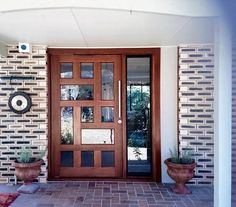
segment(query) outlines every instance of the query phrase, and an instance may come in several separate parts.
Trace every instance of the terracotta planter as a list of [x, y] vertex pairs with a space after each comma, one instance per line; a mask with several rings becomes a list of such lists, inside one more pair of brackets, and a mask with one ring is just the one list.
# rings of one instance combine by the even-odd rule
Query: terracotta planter
[[30, 184], [32, 184], [33, 180], [37, 178], [39, 176], [41, 169], [41, 165], [42, 165], [44, 161], [42, 159], [35, 162], [29, 163], [20, 163], [14, 162], [13, 165], [15, 168], [15, 174], [18, 179], [23, 181], [25, 185]]
[[185, 183], [192, 179], [194, 175], [194, 168], [195, 168], [197, 164], [196, 163], [188, 164], [176, 164], [171, 162], [170, 159], [166, 159], [168, 160], [165, 160], [165, 164], [166, 164], [168, 168], [167, 171], [168, 175], [176, 182], [174, 187], [172, 188], [173, 192], [177, 193], [178, 194], [189, 194], [192, 192], [186, 187]]

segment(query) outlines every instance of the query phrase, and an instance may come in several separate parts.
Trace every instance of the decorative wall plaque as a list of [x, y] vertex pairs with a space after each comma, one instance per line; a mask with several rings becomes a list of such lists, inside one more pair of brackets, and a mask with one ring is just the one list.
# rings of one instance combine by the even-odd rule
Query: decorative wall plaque
[[23, 114], [29, 111], [32, 105], [32, 102], [30, 97], [27, 93], [17, 91], [19, 92], [14, 92], [9, 98], [8, 103], [10, 110], [18, 114]]

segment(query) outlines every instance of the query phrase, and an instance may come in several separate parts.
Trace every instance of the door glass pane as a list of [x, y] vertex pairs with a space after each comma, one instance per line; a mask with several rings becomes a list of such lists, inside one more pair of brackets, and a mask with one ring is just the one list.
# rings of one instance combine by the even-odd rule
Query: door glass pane
[[61, 159], [60, 164], [61, 162], [61, 167], [73, 167], [73, 151], [61, 151]]
[[80, 66], [80, 77], [84, 79], [90, 79], [94, 77], [94, 67], [93, 63], [81, 63]]
[[61, 100], [93, 100], [93, 85], [61, 85]]
[[81, 151], [81, 167], [94, 167], [94, 152], [92, 151]]
[[60, 66], [60, 72], [61, 78], [65, 78], [64, 79], [68, 78], [72, 78], [73, 64], [71, 63], [61, 63]]
[[128, 175], [151, 175], [151, 139], [150, 116], [150, 58], [148, 57], [128, 57], [127, 60], [127, 133], [128, 171]]
[[102, 63], [102, 100], [113, 100], [114, 98], [114, 64], [112, 63]]
[[114, 167], [115, 165], [115, 160], [114, 151], [102, 151], [101, 154], [101, 167]]
[[114, 144], [114, 129], [82, 129], [81, 132], [82, 136], [81, 134], [82, 139], [81, 142], [83, 144]]
[[81, 107], [81, 122], [84, 123], [92, 123], [94, 120], [94, 108], [92, 107]]
[[101, 117], [102, 115], [101, 120], [103, 122], [114, 122], [114, 107], [102, 107], [101, 110], [102, 110], [101, 113]]
[[73, 107], [61, 107], [61, 144], [73, 144]]

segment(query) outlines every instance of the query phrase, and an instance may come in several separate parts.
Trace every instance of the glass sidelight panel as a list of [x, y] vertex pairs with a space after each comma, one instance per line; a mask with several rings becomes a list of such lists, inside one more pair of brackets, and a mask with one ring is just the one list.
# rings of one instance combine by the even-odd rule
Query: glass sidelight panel
[[101, 120], [103, 122], [114, 122], [114, 107], [102, 107], [101, 110], [101, 117], [102, 115]]
[[65, 79], [68, 78], [72, 78], [73, 76], [72, 71], [73, 73], [73, 64], [71, 63], [61, 63], [60, 66], [60, 74], [61, 78]]
[[73, 159], [74, 159], [73, 155], [73, 151], [61, 151], [61, 162], [60, 160], [61, 167], [73, 167]]
[[150, 113], [151, 109], [150, 100], [150, 57], [128, 57], [127, 60], [127, 150], [128, 158], [128, 175], [138, 176], [139, 175], [151, 175], [151, 158], [151, 127]]
[[61, 107], [61, 144], [73, 144], [73, 107]]
[[84, 123], [90, 123], [94, 122], [94, 108], [92, 107], [81, 107], [81, 122]]
[[102, 63], [102, 100], [113, 100], [114, 98], [114, 64], [112, 63]]
[[81, 143], [84, 144], [114, 144], [114, 129], [82, 129], [81, 132]]
[[61, 100], [93, 100], [93, 85], [61, 85]]
[[80, 77], [84, 79], [92, 79], [94, 76], [94, 64], [92, 63], [81, 63], [80, 66]]

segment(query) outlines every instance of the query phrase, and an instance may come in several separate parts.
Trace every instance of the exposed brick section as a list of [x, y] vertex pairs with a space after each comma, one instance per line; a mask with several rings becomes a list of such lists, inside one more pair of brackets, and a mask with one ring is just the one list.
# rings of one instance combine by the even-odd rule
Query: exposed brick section
[[193, 45], [195, 46], [187, 45], [179, 46], [179, 92], [179, 132], [180, 152], [187, 146], [193, 149], [195, 153], [195, 160], [197, 161], [198, 165], [195, 171], [195, 177], [189, 182], [193, 184], [201, 184], [212, 185], [213, 181], [214, 165], [213, 161], [214, 151], [213, 141], [214, 129], [214, 120], [213, 116], [214, 112], [214, 105], [213, 107], [214, 99], [213, 95], [214, 89], [214, 51], [212, 45]]
[[[31, 146], [35, 155], [41, 150], [47, 148], [47, 130], [48, 126], [47, 119], [47, 77], [46, 54], [46, 47], [42, 46], [33, 46], [32, 50], [32, 54], [22, 54], [18, 52], [17, 46], [8, 46], [8, 54], [7, 58], [0, 58], [0, 76], [31, 76], [35, 77], [35, 80], [11, 80], [11, 84], [9, 80], [0, 80], [0, 183], [14, 182], [14, 168], [12, 167], [12, 163], [16, 157], [19, 147], [24, 146]], [[22, 115], [11, 112], [8, 106], [8, 99], [11, 93], [12, 93], [17, 91], [23, 91], [31, 95], [32, 103], [32, 107], [30, 111]], [[39, 178], [39, 182], [46, 182], [47, 172], [46, 168], [47, 164], [47, 160], [45, 160], [45, 164], [42, 168], [41, 174]]]

